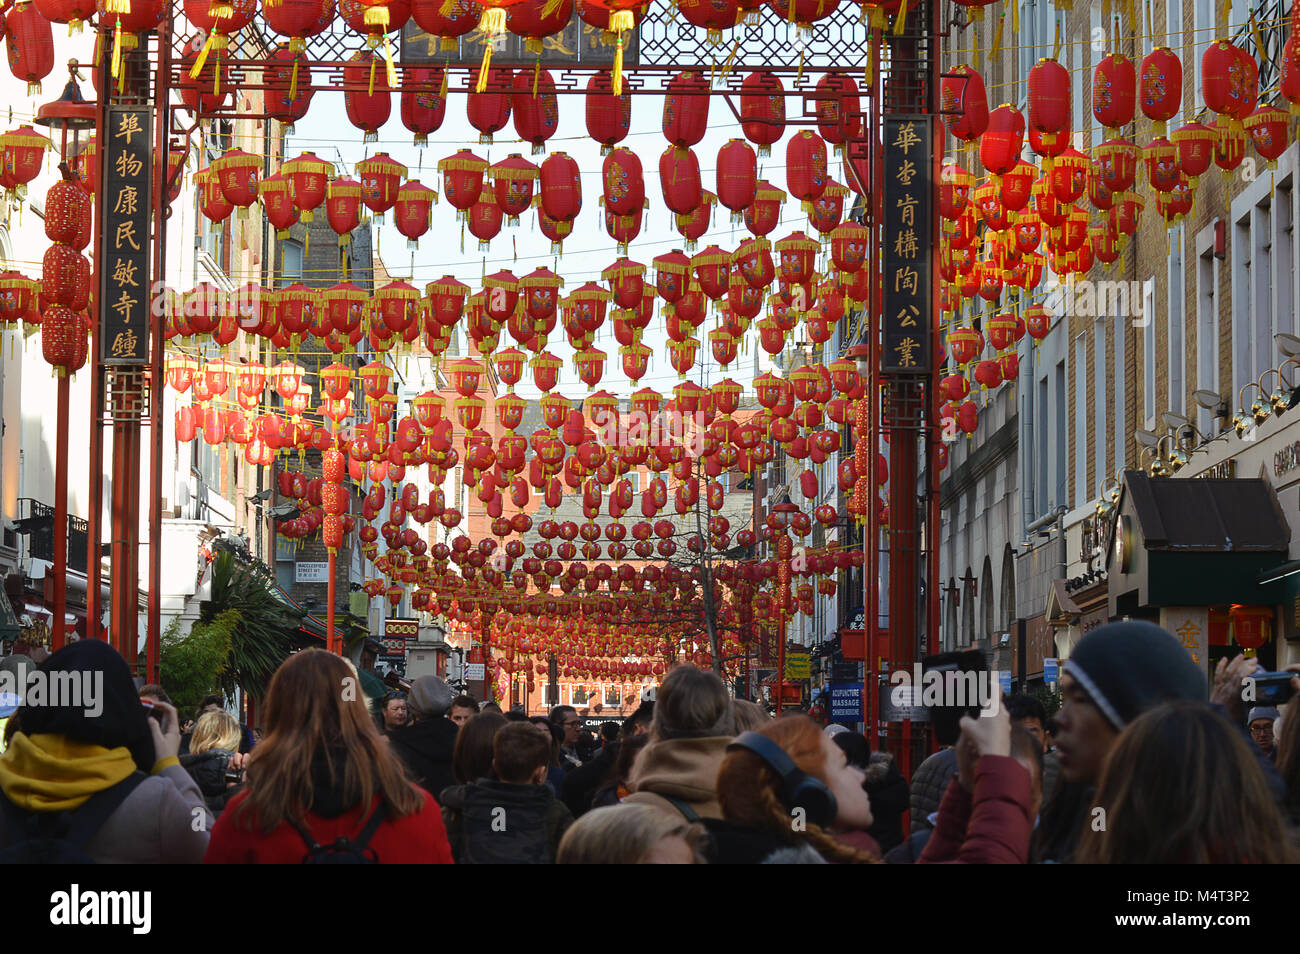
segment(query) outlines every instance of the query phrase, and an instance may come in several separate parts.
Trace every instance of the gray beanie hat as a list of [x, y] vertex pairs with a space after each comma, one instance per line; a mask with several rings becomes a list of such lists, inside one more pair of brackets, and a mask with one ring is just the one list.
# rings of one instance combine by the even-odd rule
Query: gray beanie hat
[[1266, 706], [1257, 706], [1250, 709], [1247, 720], [1247, 726], [1255, 722], [1262, 719], [1272, 722], [1280, 718], [1280, 713], [1276, 707]]
[[429, 718], [444, 715], [450, 709], [455, 696], [445, 682], [437, 676], [427, 675], [413, 680], [407, 699], [408, 707], [414, 718]]
[[1121, 621], [1103, 625], [1089, 632], [1077, 645], [1063, 667], [1080, 684], [1110, 723], [1121, 731], [1142, 712], [1170, 700], [1206, 701], [1208, 697], [1207, 678], [1177, 638], [1153, 623], [1142, 621]]

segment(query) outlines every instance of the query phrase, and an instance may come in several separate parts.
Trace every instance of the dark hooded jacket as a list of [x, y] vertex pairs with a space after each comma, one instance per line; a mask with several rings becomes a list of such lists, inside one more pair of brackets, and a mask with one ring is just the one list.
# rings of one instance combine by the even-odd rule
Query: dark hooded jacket
[[549, 864], [554, 862], [560, 841], [573, 821], [573, 816], [547, 785], [516, 784], [481, 778], [474, 784], [452, 786], [440, 793], [444, 820], [457, 864]]
[[190, 753], [180, 757], [181, 766], [186, 770], [198, 785], [208, 807], [215, 817], [219, 816], [231, 797], [239, 791], [238, 787], [232, 787], [227, 784], [226, 773], [231, 759], [235, 753], [225, 749], [215, 748], [197, 754]]
[[420, 720], [393, 730], [389, 736], [393, 750], [401, 759], [415, 782], [437, 799], [440, 793], [456, 782], [452, 769], [452, 759], [457, 736], [457, 726], [445, 717], [440, 716]]

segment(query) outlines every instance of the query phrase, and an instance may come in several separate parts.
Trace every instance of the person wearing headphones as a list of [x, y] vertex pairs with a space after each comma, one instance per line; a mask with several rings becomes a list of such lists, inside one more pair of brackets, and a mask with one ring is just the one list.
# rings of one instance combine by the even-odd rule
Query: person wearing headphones
[[808, 716], [794, 716], [770, 722], [760, 730], [742, 733], [729, 744], [717, 778], [717, 796], [723, 819], [703, 819], [710, 836], [707, 853], [710, 863], [879, 863], [879, 849], [865, 831], [873, 822], [869, 798], [863, 787], [865, 772], [847, 762], [844, 751]]

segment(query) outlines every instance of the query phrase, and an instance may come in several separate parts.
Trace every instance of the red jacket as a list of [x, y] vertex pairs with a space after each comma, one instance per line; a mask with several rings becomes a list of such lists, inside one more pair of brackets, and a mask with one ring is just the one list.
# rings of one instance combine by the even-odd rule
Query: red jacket
[[982, 756], [977, 763], [973, 794], [963, 789], [957, 777], [953, 778], [941, 804], [936, 825], [918, 863], [1027, 864], [1033, 820], [1029, 818], [1031, 780], [1027, 771], [1012, 757]]
[[[236, 826], [234, 819], [239, 805], [248, 797], [244, 791], [232, 799], [214, 825], [204, 864], [300, 864], [307, 853], [307, 845], [299, 833], [288, 822], [284, 822], [269, 834]], [[453, 864], [453, 860], [439, 806], [428, 793], [422, 792], [424, 804], [418, 813], [398, 819], [387, 818], [380, 824], [368, 843], [381, 863], [420, 863]], [[327, 818], [308, 813], [305, 826], [319, 844], [328, 845], [340, 837], [356, 838], [370, 816], [370, 812], [363, 813], [357, 808], [337, 818]]]

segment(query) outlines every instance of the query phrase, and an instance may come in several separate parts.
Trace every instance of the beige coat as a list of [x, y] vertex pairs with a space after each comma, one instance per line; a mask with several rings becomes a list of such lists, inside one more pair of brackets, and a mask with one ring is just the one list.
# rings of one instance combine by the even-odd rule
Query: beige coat
[[651, 743], [638, 757], [629, 785], [633, 792], [623, 802], [650, 805], [678, 817], [683, 814], [665, 796], [671, 796], [686, 803], [702, 818], [722, 818], [716, 792], [717, 776], [728, 745], [733, 741], [732, 736], [672, 739]]

